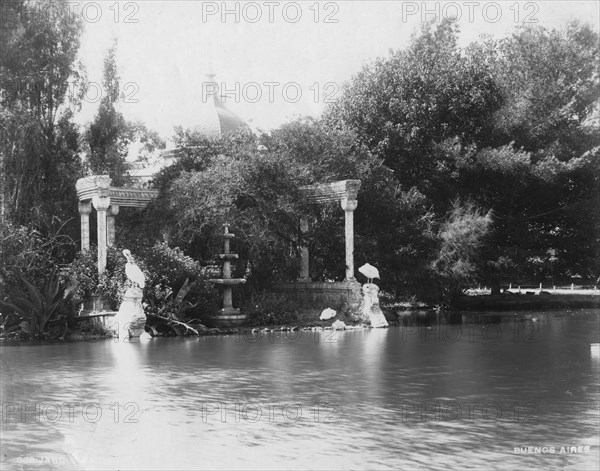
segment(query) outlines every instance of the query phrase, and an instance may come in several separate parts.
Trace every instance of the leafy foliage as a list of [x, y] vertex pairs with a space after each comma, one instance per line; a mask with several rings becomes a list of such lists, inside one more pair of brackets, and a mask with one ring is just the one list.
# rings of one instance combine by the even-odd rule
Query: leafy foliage
[[40, 231], [24, 226], [16, 225], [8, 221], [0, 225], [0, 299], [11, 295], [21, 287], [23, 276], [36, 285], [40, 285], [54, 269], [58, 269], [57, 261], [63, 258], [64, 254], [70, 253], [74, 246], [72, 239], [67, 234], [56, 233], [45, 237]]
[[114, 309], [118, 308], [126, 289], [125, 260], [120, 249], [109, 247], [107, 251], [107, 264], [105, 273], [99, 276], [97, 265], [97, 248], [92, 245], [88, 251], [80, 252], [69, 266], [67, 278], [73, 303], [76, 307], [92, 295], [101, 295], [106, 297]]
[[368, 147], [396, 172], [396, 176], [402, 185], [417, 186], [426, 196], [437, 191], [436, 181], [443, 168], [438, 165], [439, 158], [435, 151], [435, 144], [455, 137], [465, 144], [479, 141], [487, 132], [493, 111], [500, 107], [502, 100], [499, 89], [485, 66], [460, 53], [456, 45], [457, 28], [451, 20], [444, 20], [433, 32], [431, 24], [426, 24], [420, 36], [414, 36], [408, 50], [393, 52], [388, 59], [380, 59], [367, 66], [348, 83], [340, 100], [326, 112], [325, 120], [334, 126], [352, 128]]
[[[180, 248], [171, 248], [164, 242], [145, 249], [140, 249], [136, 264], [140, 259], [143, 264], [146, 275], [146, 287], [143, 299], [151, 306], [150, 311], [182, 321], [197, 318], [203, 319], [212, 315], [217, 311], [217, 293], [208, 280], [200, 263], [188, 256]], [[174, 292], [178, 294], [173, 297]]]
[[[134, 247], [132, 251], [136, 263], [146, 275], [146, 285], [143, 295], [143, 301], [149, 304], [151, 312], [171, 312], [176, 316], [184, 315], [190, 318], [198, 318], [212, 315], [217, 309], [217, 293], [205, 277], [203, 269], [199, 263], [183, 253], [180, 249], [170, 247], [165, 243], [158, 243], [148, 247]], [[125, 270], [126, 260], [122, 253], [122, 248], [108, 248], [106, 272], [102, 275], [97, 274], [97, 250], [93, 247], [88, 251], [80, 253], [70, 266], [68, 274], [69, 288], [73, 296], [73, 302], [77, 305], [93, 294], [99, 294], [107, 297], [115, 310], [119, 307], [128, 285]], [[187, 298], [185, 303], [178, 297], [173, 298], [173, 293], [177, 293]]]
[[118, 73], [116, 60], [117, 44], [115, 40], [107, 52], [104, 60], [103, 79], [103, 92], [96, 117], [87, 130], [86, 135], [86, 140], [89, 146], [88, 164], [93, 174], [108, 174], [112, 179], [112, 183], [116, 186], [121, 186], [128, 182], [126, 158], [127, 154], [127, 148], [130, 142], [127, 135], [127, 123], [125, 119], [115, 106], [119, 99], [120, 87], [120, 79]]
[[484, 244], [484, 239], [490, 228], [492, 220], [490, 211], [486, 214], [471, 202], [461, 204], [459, 200], [455, 200], [448, 218], [440, 227], [439, 236], [441, 243], [439, 251], [431, 266], [439, 280], [442, 288], [444, 300], [450, 305], [455, 297], [475, 279], [479, 260], [480, 250]]
[[[61, 225], [57, 220], [66, 221], [75, 216], [75, 180], [83, 175], [79, 155], [78, 131], [72, 122], [73, 108], [78, 106], [78, 97], [72, 90], [85, 90], [85, 76], [76, 59], [83, 27], [82, 19], [68, 14], [56, 14], [50, 22], [46, 16], [40, 14], [51, 1], [26, 2], [22, 0], [3, 4], [2, 10], [0, 72], [0, 156], [1, 218], [19, 224], [36, 226], [40, 231], [52, 233]], [[78, 228], [78, 224], [69, 224], [64, 230], [74, 238]], [[63, 5], [58, 9], [49, 8], [49, 11], [60, 10], [65, 12], [69, 9]]]
[[[170, 287], [163, 291], [158, 291], [162, 287], [156, 286], [154, 290], [154, 296], [149, 300], [149, 304], [144, 311], [148, 314], [178, 321], [181, 321], [187, 317], [185, 312], [197, 306], [198, 302], [193, 304], [185, 299], [188, 294], [193, 287], [193, 282], [191, 285], [187, 279], [175, 296]], [[157, 303], [157, 301], [162, 301], [162, 303]]]
[[291, 301], [283, 294], [271, 293], [266, 292], [261, 294], [255, 294], [244, 310], [247, 315], [246, 325], [251, 326], [280, 325], [292, 325], [298, 321], [299, 306], [295, 303]]
[[562, 162], [579, 156], [599, 143], [600, 138], [587, 121], [590, 116], [597, 115], [600, 95], [597, 70], [600, 65], [600, 47], [597, 33], [588, 25], [572, 22], [561, 30], [549, 29], [539, 26], [528, 26], [517, 29], [512, 36], [499, 40], [489, 39], [481, 45], [473, 45], [469, 51], [474, 60], [485, 60], [490, 66], [494, 79], [501, 89], [506, 104], [497, 112], [495, 119], [495, 136], [506, 141], [514, 141], [517, 146], [534, 153], [534, 159], [555, 156]]
[[301, 187], [319, 180], [331, 181], [339, 177], [356, 176], [370, 165], [369, 160], [360, 158], [366, 151], [356, 147], [350, 137], [338, 132], [330, 132], [318, 124], [298, 121], [268, 135], [256, 136], [244, 133], [213, 141], [186, 136], [184, 154], [176, 166], [157, 180], [164, 190], [165, 197], [155, 206], [155, 219], [160, 215], [172, 243], [183, 246], [187, 252], [202, 260], [209, 260], [222, 250], [222, 224], [229, 221], [236, 234], [235, 249], [239, 255], [236, 272], [240, 276], [250, 270], [252, 282], [262, 287], [275, 279], [286, 279], [297, 276], [299, 266], [297, 254], [299, 239], [298, 221], [301, 216], [311, 216], [315, 209], [303, 205]]
[[69, 296], [66, 292], [66, 286], [59, 281], [59, 277], [57, 271], [52, 271], [43, 285], [39, 288], [24, 278], [21, 281], [26, 291], [19, 294], [13, 294], [7, 302], [0, 301], [0, 309], [8, 314], [17, 313], [20, 317], [22, 330], [40, 340], [47, 335], [49, 323], [60, 315], [67, 316], [72, 313], [68, 304]]
[[[494, 211], [494, 226], [481, 253], [487, 258], [489, 269], [479, 272], [479, 281], [496, 284], [509, 275], [532, 281], [549, 277], [553, 267], [555, 276], [566, 278], [576, 275], [594, 279], [599, 275], [600, 240], [597, 229], [600, 223], [598, 166], [600, 78], [597, 73], [600, 57], [598, 36], [589, 25], [571, 23], [561, 31], [532, 26], [517, 29], [512, 36], [501, 40], [485, 39], [462, 50], [457, 47], [457, 30], [453, 20], [445, 20], [435, 28], [427, 24], [406, 50], [397, 51], [367, 66], [347, 84], [341, 100], [326, 111], [325, 121], [338, 128], [352, 130], [369, 149], [394, 171], [394, 176], [405, 191], [413, 186], [425, 199], [425, 204], [440, 218], [452, 209], [448, 203], [458, 197]], [[543, 271], [530, 261], [542, 258], [550, 247], [556, 251], [558, 261], [551, 267], [547, 263]], [[424, 244], [426, 253], [432, 245]]]

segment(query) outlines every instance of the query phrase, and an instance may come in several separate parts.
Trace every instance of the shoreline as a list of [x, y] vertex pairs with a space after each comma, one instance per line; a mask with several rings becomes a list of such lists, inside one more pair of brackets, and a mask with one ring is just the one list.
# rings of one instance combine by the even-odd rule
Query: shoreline
[[[505, 313], [509, 311], [533, 311], [537, 310], [558, 311], [588, 309], [597, 309], [600, 315], [600, 292], [596, 294], [550, 294], [542, 292], [541, 294], [526, 293], [520, 294], [507, 293], [498, 295], [487, 295], [463, 296], [459, 298], [453, 308], [442, 313], [474, 312], [479, 311]], [[338, 330], [361, 330], [374, 328], [369, 324], [355, 317], [350, 317], [344, 313], [327, 320], [319, 320], [320, 309], [301, 310], [295, 323], [283, 324], [272, 324], [208, 327], [201, 324], [190, 324], [198, 327], [199, 337], [231, 335], [250, 335], [266, 333], [311, 331], [312, 332], [337, 330], [331, 324], [338, 320], [345, 322], [345, 329]], [[90, 333], [74, 330], [66, 335], [64, 339], [30, 339], [0, 338], [0, 344], [9, 345], [23, 344], [52, 344], [111, 339], [119, 339], [111, 333]], [[398, 307], [394, 306], [382, 309], [390, 327], [401, 325], [406, 316], [418, 313], [432, 313], [441, 311], [433, 307], [420, 305]], [[159, 337], [177, 337], [177, 335], [160, 336]]]
[[[368, 324], [360, 323], [348, 324], [342, 329], [337, 329], [329, 325], [320, 325], [312, 324], [300, 326], [296, 325], [274, 325], [255, 327], [246, 326], [205, 328], [207, 330], [201, 330], [199, 335], [159, 335], [146, 339], [161, 338], [210, 338], [236, 336], [247, 337], [265, 335], [278, 335], [295, 337], [308, 333], [320, 333], [340, 331], [355, 331], [377, 329]], [[54, 345], [83, 342], [111, 341], [118, 342], [122, 340], [111, 333], [101, 334], [94, 334], [78, 332], [71, 332], [62, 339], [0, 339], [0, 346]], [[389, 326], [384, 328], [395, 328], [408, 325], [423, 326], [430, 326], [429, 322], [441, 315], [445, 317], [462, 312], [466, 314], [475, 314], [480, 310], [474, 309], [470, 310], [440, 312], [432, 310], [413, 310], [397, 311], [393, 313], [397, 320], [388, 320]], [[569, 308], [549, 309], [546, 314], [566, 312], [572, 315], [577, 313]], [[500, 315], [507, 315], [509, 310], [481, 310], [486, 313]], [[420, 319], [429, 319], [428, 323], [422, 324], [423, 320], [415, 323], [406, 323], [411, 316], [416, 316]], [[140, 337], [129, 337], [121, 341], [128, 343], [136, 343], [140, 341]], [[531, 310], [525, 307], [520, 310], [516, 310], [515, 315], [520, 312], [525, 313]], [[455, 323], [448, 319], [448, 323]], [[591, 308], [582, 308], [582, 310]]]
[[464, 311], [479, 310], [491, 311], [528, 310], [534, 310], [538, 309], [549, 310], [600, 308], [600, 291], [596, 294], [553, 294], [543, 291], [539, 294], [535, 294], [531, 291], [520, 294], [507, 293], [496, 295], [463, 296], [457, 299], [456, 303], [452, 310]]

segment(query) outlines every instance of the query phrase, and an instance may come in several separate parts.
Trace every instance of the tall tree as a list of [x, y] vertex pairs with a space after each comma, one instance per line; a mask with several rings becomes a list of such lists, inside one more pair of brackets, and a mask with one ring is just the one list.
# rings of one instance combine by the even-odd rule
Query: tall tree
[[504, 98], [504, 105], [495, 115], [495, 130], [499, 145], [514, 141], [516, 147], [532, 152], [534, 161], [552, 155], [562, 161], [580, 156], [591, 148], [600, 144], [600, 137], [589, 121], [598, 118], [598, 101], [600, 94], [598, 83], [598, 70], [600, 66], [600, 45], [598, 36], [589, 25], [573, 22], [561, 30], [549, 29], [539, 26], [519, 27], [511, 36], [498, 40], [488, 39], [481, 44], [473, 44], [466, 52], [474, 60], [487, 62]]
[[413, 37], [408, 49], [392, 52], [387, 59], [380, 59], [367, 66], [348, 83], [340, 100], [326, 111], [325, 120], [334, 126], [351, 128], [394, 172], [403, 185], [416, 187], [432, 198], [448, 176], [447, 166], [436, 150], [436, 145], [448, 139], [456, 139], [464, 145], [479, 141], [488, 133], [493, 112], [499, 108], [501, 101], [499, 90], [485, 65], [471, 60], [457, 48], [457, 25], [451, 20], [444, 20], [435, 30], [431, 24], [425, 25], [421, 35]]
[[[175, 165], [164, 170], [155, 183], [164, 192], [149, 216], [170, 232], [171, 241], [200, 259], [211, 259], [219, 249], [223, 222], [227, 220], [235, 227], [237, 250], [241, 260], [250, 260], [255, 285], [262, 286], [275, 278], [294, 279], [298, 276], [299, 260], [297, 250], [300, 245], [308, 245], [311, 255], [311, 277], [316, 280], [343, 279], [345, 275], [344, 252], [344, 214], [338, 202], [324, 205], [306, 205], [300, 186], [349, 179], [360, 179], [362, 183], [355, 217], [356, 223], [355, 251], [357, 263], [371, 262], [379, 267], [387, 289], [393, 290], [401, 281], [409, 281], [413, 288], [424, 275], [425, 263], [421, 260], [429, 254], [432, 244], [430, 229], [432, 217], [423, 195], [415, 190], [403, 190], [391, 171], [348, 131], [335, 130], [321, 122], [308, 120], [289, 123], [269, 133], [257, 136], [246, 134], [227, 136], [217, 141], [181, 135], [181, 156]], [[302, 216], [310, 220], [308, 234], [300, 234], [299, 221]], [[141, 223], [145, 235], [157, 230], [157, 223], [151, 228]]]
[[113, 185], [121, 185], [128, 182], [128, 176], [126, 159], [129, 145], [131, 141], [131, 128], [116, 106], [120, 97], [120, 78], [118, 72], [116, 56], [117, 52], [117, 43], [116, 39], [108, 50], [104, 59], [102, 95], [96, 117], [87, 130], [86, 139], [89, 147], [88, 162], [91, 172], [95, 174], [108, 174], [112, 179]]
[[75, 181], [82, 173], [79, 156], [78, 131], [71, 121], [72, 109], [66, 106], [70, 80], [75, 84], [82, 81], [82, 70], [76, 61], [83, 25], [80, 18], [69, 15], [64, 0], [60, 1], [62, 8], [55, 8], [58, 2], [40, 1], [31, 2], [19, 1], [2, 4], [2, 21], [0, 39], [0, 140], [1, 216], [21, 224], [34, 224], [42, 228], [53, 225], [55, 216], [65, 219], [76, 215]]
[[[598, 177], [600, 134], [599, 117], [600, 80], [598, 74], [600, 63], [600, 48], [598, 35], [587, 25], [575, 22], [560, 30], [531, 26], [517, 29], [512, 36], [501, 40], [489, 39], [480, 44], [473, 44], [466, 53], [475, 60], [487, 63], [504, 96], [504, 105], [495, 113], [493, 133], [487, 144], [497, 149], [483, 149], [460, 168], [463, 193], [467, 192], [483, 204], [495, 209], [495, 236], [490, 240], [523, 269], [525, 278], [549, 278], [551, 272], [557, 277], [578, 275], [595, 279], [600, 273], [600, 184]], [[546, 254], [551, 247], [557, 255], [555, 265], [551, 267]]]
[[454, 299], [461, 294], [464, 288], [468, 287], [468, 283], [475, 280], [478, 266], [480, 261], [480, 251], [492, 223], [491, 212], [485, 213], [471, 202], [461, 204], [459, 200], [454, 200], [447, 219], [441, 226], [439, 230], [439, 237], [441, 242], [439, 250], [431, 265], [437, 275], [441, 285], [444, 300], [448, 305], [452, 305]]
[[340, 101], [326, 111], [325, 118], [331, 124], [353, 130], [365, 144], [393, 170], [401, 184], [414, 187], [427, 197], [438, 215], [445, 215], [454, 197], [470, 198], [485, 209], [493, 209], [494, 219], [493, 233], [486, 240], [485, 250], [492, 268], [518, 268], [523, 279], [547, 276], [537, 263], [550, 248], [556, 249], [556, 268], [561, 275], [599, 276], [600, 240], [597, 228], [600, 224], [598, 149], [600, 145], [599, 110], [600, 83], [597, 71], [600, 64], [598, 35], [587, 25], [572, 23], [560, 32], [536, 26], [518, 29], [511, 37], [501, 40], [486, 39], [461, 51], [456, 45], [457, 32], [453, 20], [446, 20], [434, 29], [427, 24], [406, 50], [394, 52], [366, 67], [348, 84]]

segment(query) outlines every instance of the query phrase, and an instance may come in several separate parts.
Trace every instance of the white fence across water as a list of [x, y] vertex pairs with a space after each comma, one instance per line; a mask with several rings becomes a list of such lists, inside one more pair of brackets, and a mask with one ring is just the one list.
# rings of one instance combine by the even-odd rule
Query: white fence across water
[[[590, 295], [600, 295], [600, 289], [595, 285], [579, 285], [575, 284], [567, 285], [553, 285], [540, 283], [536, 285], [530, 284], [511, 284], [501, 286], [500, 289], [501, 293], [524, 294], [539, 294], [542, 292], [546, 292], [552, 294], [567, 294]], [[469, 288], [464, 294], [471, 295], [483, 295], [491, 293], [491, 288], [485, 287], [480, 287], [476, 288]]]

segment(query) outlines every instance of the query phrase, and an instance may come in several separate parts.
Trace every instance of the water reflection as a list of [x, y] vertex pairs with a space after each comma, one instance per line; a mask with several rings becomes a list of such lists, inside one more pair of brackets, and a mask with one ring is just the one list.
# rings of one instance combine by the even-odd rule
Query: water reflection
[[[3, 469], [405, 469], [443, 467], [450, 469], [598, 469], [599, 375], [600, 364], [589, 345], [600, 341], [597, 312], [584, 311], [575, 313], [467, 314], [449, 319], [439, 315], [407, 317], [402, 327], [361, 331], [260, 334], [245, 337], [157, 339], [147, 342], [120, 343], [112, 341], [51, 345], [0, 346], [3, 402], [2, 445]], [[588, 453], [514, 454], [515, 446], [591, 446]], [[51, 415], [61, 405], [63, 416]]]

